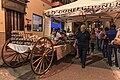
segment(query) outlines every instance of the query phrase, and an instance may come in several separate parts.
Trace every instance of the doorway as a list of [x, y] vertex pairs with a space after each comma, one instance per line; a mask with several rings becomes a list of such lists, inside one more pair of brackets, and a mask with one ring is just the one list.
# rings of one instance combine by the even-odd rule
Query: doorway
[[6, 40], [8, 40], [11, 36], [11, 31], [23, 31], [24, 29], [24, 13], [21, 13], [13, 10], [5, 9], [5, 32]]

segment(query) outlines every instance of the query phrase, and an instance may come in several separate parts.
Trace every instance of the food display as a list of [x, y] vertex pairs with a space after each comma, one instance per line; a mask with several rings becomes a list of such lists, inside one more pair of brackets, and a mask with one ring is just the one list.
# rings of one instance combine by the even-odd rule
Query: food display
[[52, 34], [50, 38], [54, 44], [55, 45], [59, 45], [68, 44], [72, 42], [74, 42], [75, 38], [74, 34], [73, 33], [69, 33], [65, 34], [66, 33], [61, 33], [61, 38], [60, 36], [58, 40], [55, 39], [57, 38], [53, 35]]
[[12, 32], [11, 35], [11, 43], [15, 44], [24, 45], [33, 45], [34, 43], [32, 39], [23, 37], [23, 35], [18, 32]]

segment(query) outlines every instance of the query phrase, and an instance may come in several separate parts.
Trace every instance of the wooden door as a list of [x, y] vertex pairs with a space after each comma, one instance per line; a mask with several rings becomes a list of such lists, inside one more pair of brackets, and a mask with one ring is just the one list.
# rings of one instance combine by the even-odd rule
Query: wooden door
[[24, 13], [22, 13], [15, 11], [7, 9], [5, 11], [5, 30], [6, 34], [5, 37], [6, 35], [6, 40], [8, 40], [11, 36], [11, 31], [15, 31], [13, 30], [18, 31], [16, 30], [20, 31], [23, 31], [24, 29]]
[[6, 39], [7, 41], [11, 36], [12, 26], [11, 22], [12, 24], [11, 19], [11, 11], [6, 9], [5, 12], [5, 31], [6, 35], [5, 33]]

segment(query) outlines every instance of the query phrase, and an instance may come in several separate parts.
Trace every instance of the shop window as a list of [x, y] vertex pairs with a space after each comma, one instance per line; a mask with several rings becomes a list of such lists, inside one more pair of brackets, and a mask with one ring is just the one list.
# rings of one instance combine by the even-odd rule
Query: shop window
[[42, 32], [43, 30], [43, 17], [35, 14], [33, 14], [32, 18], [33, 16], [33, 21], [32, 19], [33, 23], [33, 31], [37, 31]]

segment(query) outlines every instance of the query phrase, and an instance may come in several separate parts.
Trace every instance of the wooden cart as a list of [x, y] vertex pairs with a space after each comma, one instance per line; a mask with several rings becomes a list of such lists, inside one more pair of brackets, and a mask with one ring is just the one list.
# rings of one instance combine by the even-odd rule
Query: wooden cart
[[[18, 43], [14, 43], [14, 40], [11, 38], [5, 43], [2, 49], [2, 58], [4, 63], [8, 66], [14, 68], [21, 66], [30, 59], [30, 61], [31, 67], [34, 73], [38, 75], [42, 75], [46, 73], [49, 69], [51, 66], [53, 62], [54, 57], [55, 53], [57, 56], [57, 60], [61, 59], [62, 58], [72, 51], [73, 49], [71, 44], [70, 43], [62, 45], [54, 45], [50, 38], [46, 37], [41, 37], [43, 38], [38, 38], [37, 41], [31, 40], [32, 46], [31, 45], [20, 45], [23, 43], [20, 41], [22, 43], [16, 42]], [[25, 48], [30, 50], [23, 51], [19, 52], [19, 48], [20, 50], [21, 48], [25, 49]], [[11, 43], [14, 48], [13, 48], [10, 47]], [[18, 51], [15, 49], [16, 48], [18, 48]], [[26, 47], [28, 46], [28, 48]]]

